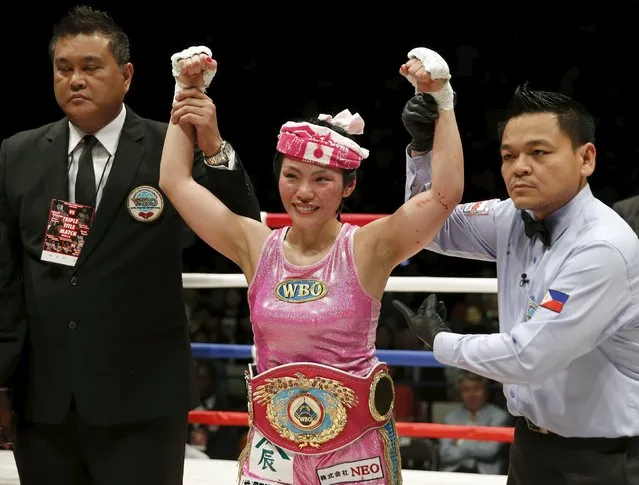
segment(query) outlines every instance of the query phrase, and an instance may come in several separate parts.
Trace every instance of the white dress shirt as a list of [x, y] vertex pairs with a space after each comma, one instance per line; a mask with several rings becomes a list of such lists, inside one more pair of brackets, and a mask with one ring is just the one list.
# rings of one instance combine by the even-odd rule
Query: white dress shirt
[[[112, 167], [121, 132], [123, 128], [126, 116], [126, 109], [123, 103], [120, 113], [108, 124], [93, 134], [98, 140], [92, 151], [97, 194], [96, 195], [96, 210], [100, 203], [101, 197]], [[79, 164], [79, 159], [84, 146], [83, 136], [87, 135], [69, 121], [69, 141], [68, 152], [70, 159], [70, 163], [68, 174], [69, 201], [75, 203], [75, 187]]]

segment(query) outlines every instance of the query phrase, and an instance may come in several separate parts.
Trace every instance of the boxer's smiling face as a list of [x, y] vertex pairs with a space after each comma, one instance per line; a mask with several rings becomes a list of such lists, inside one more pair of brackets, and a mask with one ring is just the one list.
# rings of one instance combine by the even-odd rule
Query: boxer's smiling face
[[278, 182], [280, 195], [284, 207], [295, 225], [313, 225], [335, 218], [343, 198], [349, 196], [355, 188], [354, 182], [344, 187], [344, 179], [341, 169], [323, 167], [290, 159], [285, 157], [283, 160]]

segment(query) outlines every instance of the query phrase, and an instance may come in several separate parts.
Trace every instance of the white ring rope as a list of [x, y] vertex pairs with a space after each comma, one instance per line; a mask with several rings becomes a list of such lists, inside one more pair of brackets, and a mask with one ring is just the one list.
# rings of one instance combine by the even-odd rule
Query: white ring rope
[[[426, 277], [395, 277], [391, 276], [385, 289], [388, 292], [421, 292], [444, 293], [497, 293], [497, 278]], [[183, 273], [183, 287], [191, 289], [218, 288], [246, 288], [247, 284], [243, 274], [223, 274]], [[284, 214], [261, 212], [261, 221], [271, 227], [282, 227], [281, 223], [287, 223], [288, 216]], [[380, 214], [343, 214], [344, 220], [356, 224], [364, 224], [384, 215]]]
[[[395, 277], [391, 276], [385, 290], [389, 292], [423, 292], [446, 293], [497, 293], [497, 278], [470, 278], [448, 277]], [[183, 273], [183, 287], [192, 289], [215, 288], [246, 288], [247, 284], [243, 274], [217, 274], [195, 273]]]

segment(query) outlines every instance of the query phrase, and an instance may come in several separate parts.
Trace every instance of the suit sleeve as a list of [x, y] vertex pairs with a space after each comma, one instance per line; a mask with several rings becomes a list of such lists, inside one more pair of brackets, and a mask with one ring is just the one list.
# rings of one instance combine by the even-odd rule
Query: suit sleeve
[[6, 386], [18, 363], [24, 341], [26, 330], [26, 317], [24, 309], [24, 298], [23, 283], [21, 271], [21, 246], [17, 220], [10, 210], [6, 188], [8, 184], [6, 172], [7, 158], [7, 144], [5, 140], [0, 148], [0, 387]]
[[251, 180], [235, 150], [233, 150], [233, 158], [230, 162], [228, 167], [210, 167], [205, 164], [201, 151], [197, 150], [195, 154], [193, 176], [196, 181], [207, 188], [232, 211], [239, 215], [251, 218], [260, 221], [261, 217], [259, 205]]
[[[471, 259], [491, 261], [496, 261], [497, 233], [497, 224], [496, 215], [501, 202], [497, 199], [460, 204], [453, 211], [440, 231], [426, 249], [441, 254]], [[431, 153], [412, 158], [406, 151], [406, 174], [405, 201], [422, 192], [430, 190], [431, 184]]]

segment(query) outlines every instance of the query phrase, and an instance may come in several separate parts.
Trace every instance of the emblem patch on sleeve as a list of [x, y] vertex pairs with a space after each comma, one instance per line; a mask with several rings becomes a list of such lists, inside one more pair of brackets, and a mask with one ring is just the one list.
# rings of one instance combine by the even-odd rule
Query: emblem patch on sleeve
[[549, 289], [546, 293], [541, 303], [540, 302], [540, 307], [548, 309], [559, 314], [562, 310], [564, 305], [568, 299], [569, 295], [565, 293], [555, 290]]
[[500, 199], [491, 199], [482, 201], [468, 203], [464, 204], [461, 210], [464, 215], [488, 215], [492, 206]]
[[527, 303], [526, 310], [526, 320], [530, 320], [534, 315], [539, 305], [531, 299], [529, 298]]

